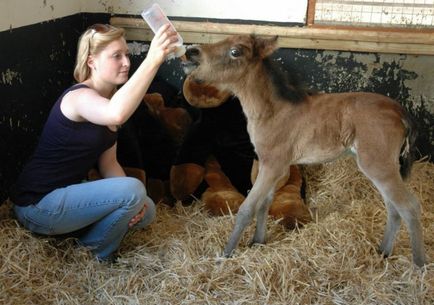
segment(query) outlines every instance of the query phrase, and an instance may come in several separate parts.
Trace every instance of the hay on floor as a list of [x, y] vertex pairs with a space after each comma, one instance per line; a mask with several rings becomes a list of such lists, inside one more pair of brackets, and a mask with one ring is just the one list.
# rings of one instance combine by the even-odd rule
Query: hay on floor
[[268, 244], [261, 246], [247, 247], [254, 229], [253, 224], [246, 231], [234, 256], [228, 259], [221, 258], [222, 250], [232, 229], [235, 216], [210, 217], [204, 212], [199, 201], [188, 207], [177, 205], [174, 209], [159, 204], [157, 220], [147, 229], [129, 233], [122, 244], [119, 262], [113, 265], [97, 263], [85, 249], [77, 247], [73, 239], [66, 240], [36, 236], [23, 229], [14, 219], [7, 204], [0, 207], [0, 304], [286, 304], [430, 304], [434, 298], [434, 250], [433, 243], [434, 221], [434, 163], [416, 162], [408, 184], [421, 201], [423, 208], [423, 226], [427, 253], [430, 264], [421, 269], [413, 266], [407, 231], [403, 225], [397, 238], [393, 256], [385, 260], [375, 251], [383, 233], [386, 213], [378, 193], [358, 171], [352, 159], [343, 159], [330, 164], [305, 167], [304, 171], [307, 181], [307, 199], [316, 221], [296, 231], [286, 231], [275, 221], [268, 222]]

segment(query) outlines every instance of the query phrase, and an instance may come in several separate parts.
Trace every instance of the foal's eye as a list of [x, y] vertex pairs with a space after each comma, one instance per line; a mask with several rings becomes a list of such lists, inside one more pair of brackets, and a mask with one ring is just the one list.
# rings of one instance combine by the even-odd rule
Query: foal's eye
[[232, 48], [230, 51], [231, 56], [235, 58], [241, 56], [242, 54], [241, 50], [237, 48]]

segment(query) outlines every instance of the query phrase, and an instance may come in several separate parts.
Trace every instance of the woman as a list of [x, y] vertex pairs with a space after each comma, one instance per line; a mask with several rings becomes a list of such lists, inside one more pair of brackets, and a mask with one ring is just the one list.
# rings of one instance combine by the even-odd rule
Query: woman
[[[125, 177], [125, 173], [116, 158], [117, 127], [125, 122], [133, 113], [141, 102], [150, 84], [167, 55], [174, 51], [173, 43], [177, 41], [176, 34], [170, 31], [168, 26], [162, 27], [156, 34], [151, 43], [147, 56], [128, 81], [130, 62], [123, 30], [107, 25], [97, 24], [84, 31], [79, 41], [74, 77], [78, 83], [65, 91], [54, 105], [46, 123], [34, 154], [23, 170], [11, 195], [17, 218], [26, 228], [36, 233], [47, 235], [55, 235], [76, 232], [81, 244], [90, 248], [99, 260], [111, 260], [128, 229], [132, 227], [142, 227], [150, 223], [155, 215], [155, 205], [147, 195], [143, 184], [135, 178]], [[88, 172], [96, 163], [103, 180], [82, 183]]]

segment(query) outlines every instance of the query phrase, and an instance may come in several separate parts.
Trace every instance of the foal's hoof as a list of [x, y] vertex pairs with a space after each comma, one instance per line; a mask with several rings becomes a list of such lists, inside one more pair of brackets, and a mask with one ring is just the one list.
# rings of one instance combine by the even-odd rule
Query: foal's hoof
[[225, 245], [227, 246], [225, 247], [223, 253], [223, 257], [228, 258], [232, 257], [233, 254], [235, 250], [235, 248], [229, 245]]
[[419, 267], [421, 268], [425, 266], [427, 263], [426, 258], [424, 253], [420, 254], [422, 255], [413, 254], [413, 263]]
[[223, 257], [227, 258], [231, 258], [233, 254], [233, 250], [229, 252], [226, 252], [226, 249], [223, 253]]
[[391, 254], [387, 253], [383, 250], [381, 248], [377, 248], [377, 253], [381, 255], [383, 259], [385, 259], [389, 257], [390, 255]]
[[413, 259], [413, 263], [420, 268], [423, 268], [427, 263], [425, 259]]
[[[421, 257], [417, 257], [413, 256], [413, 263], [417, 266], [422, 268], [427, 263], [425, 258], [423, 254]], [[381, 256], [382, 254], [383, 259], [385, 259], [389, 257], [390, 256], [390, 252], [386, 251], [380, 246], [377, 250], [377, 251]]]
[[256, 240], [254, 237], [248, 244], [249, 247], [253, 247], [255, 245], [264, 245], [266, 243], [265, 240]]

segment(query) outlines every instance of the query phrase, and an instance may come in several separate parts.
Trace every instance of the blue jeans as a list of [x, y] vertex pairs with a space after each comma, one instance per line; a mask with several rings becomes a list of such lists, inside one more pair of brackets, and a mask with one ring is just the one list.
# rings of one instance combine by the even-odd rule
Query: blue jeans
[[129, 177], [116, 177], [87, 182], [57, 189], [48, 194], [36, 204], [27, 206], [14, 205], [14, 209], [19, 222], [32, 232], [45, 235], [60, 235], [79, 231], [78, 238], [80, 243], [91, 249], [98, 259], [103, 260], [110, 258], [113, 252], [117, 250], [123, 238], [129, 229], [128, 224], [131, 219], [140, 212], [144, 205], [147, 206], [144, 218], [132, 228], [141, 228], [151, 223], [155, 217], [155, 204], [147, 195], [144, 185], [140, 180]]

